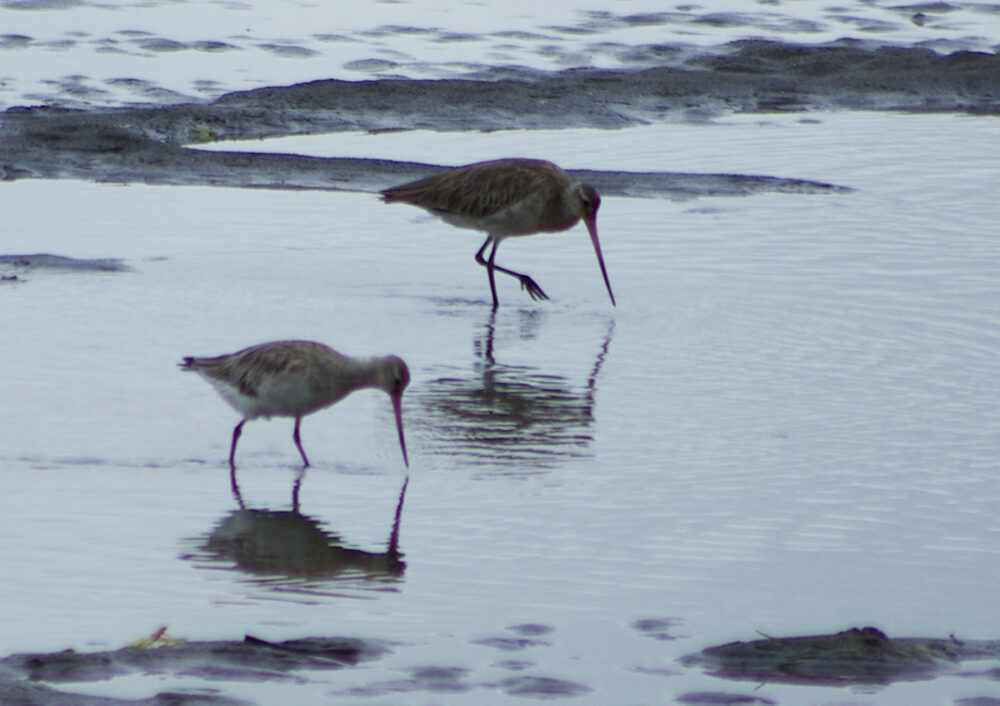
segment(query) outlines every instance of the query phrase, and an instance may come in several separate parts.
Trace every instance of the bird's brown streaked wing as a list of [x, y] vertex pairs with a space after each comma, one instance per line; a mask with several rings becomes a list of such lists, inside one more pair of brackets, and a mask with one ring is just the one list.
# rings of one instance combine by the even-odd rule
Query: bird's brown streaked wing
[[568, 185], [568, 180], [563, 172], [550, 163], [539, 160], [506, 159], [468, 165], [383, 191], [386, 202], [403, 201], [434, 211], [450, 213], [476, 218], [483, 218], [512, 205], [539, 189], [553, 188], [553, 184]]
[[197, 367], [212, 378], [226, 382], [237, 387], [242, 394], [252, 397], [256, 396], [261, 381], [271, 375], [275, 375], [298, 365], [300, 362], [293, 349], [283, 342], [278, 342], [251, 347], [230, 355], [212, 359], [199, 359], [196, 363]]

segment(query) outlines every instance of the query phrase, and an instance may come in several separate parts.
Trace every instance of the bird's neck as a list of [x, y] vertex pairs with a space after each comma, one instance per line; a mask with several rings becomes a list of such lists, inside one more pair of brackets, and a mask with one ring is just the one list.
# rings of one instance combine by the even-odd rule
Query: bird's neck
[[374, 357], [354, 360], [355, 366], [351, 372], [351, 378], [354, 385], [353, 389], [368, 388], [377, 388], [382, 389], [384, 386], [381, 372], [384, 368], [384, 357]]
[[580, 218], [578, 211], [575, 206], [577, 202], [572, 186], [560, 191], [559, 198], [551, 200], [539, 220], [540, 230], [545, 231], [560, 231], [568, 229], [577, 223]]
[[331, 365], [325, 370], [314, 376], [312, 383], [323, 388], [329, 388], [329, 393], [339, 392], [338, 399], [360, 389], [380, 386], [378, 381], [376, 359], [359, 359], [346, 357], [337, 365]]

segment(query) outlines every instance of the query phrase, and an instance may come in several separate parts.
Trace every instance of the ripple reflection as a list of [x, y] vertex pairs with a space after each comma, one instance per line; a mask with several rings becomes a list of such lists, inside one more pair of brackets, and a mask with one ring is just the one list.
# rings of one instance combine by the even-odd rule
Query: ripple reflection
[[[496, 314], [494, 310], [474, 343], [477, 354], [471, 374], [459, 373], [441, 376], [422, 385], [415, 394], [423, 410], [420, 423], [429, 433], [428, 453], [460, 457], [466, 462], [485, 465], [502, 464], [504, 474], [534, 473], [549, 469], [565, 459], [586, 456], [592, 442], [597, 378], [608, 352], [614, 329], [613, 318], [597, 351], [585, 387], [575, 386], [565, 376], [546, 373], [532, 366], [500, 364], [495, 358]], [[530, 330], [521, 336], [532, 336]]]
[[323, 592], [319, 584], [334, 581], [351, 583], [354, 587], [385, 590], [402, 581], [406, 566], [399, 548], [399, 532], [402, 510], [409, 479], [403, 482], [385, 552], [368, 551], [348, 546], [339, 535], [326, 529], [320, 521], [299, 511], [298, 495], [304, 473], [300, 473], [293, 488], [293, 506], [291, 510], [275, 510], [246, 507], [235, 486], [234, 492], [239, 508], [222, 517], [209, 532], [196, 539], [196, 550], [183, 558], [196, 562], [199, 568], [227, 568], [250, 575], [256, 584], [284, 591]]

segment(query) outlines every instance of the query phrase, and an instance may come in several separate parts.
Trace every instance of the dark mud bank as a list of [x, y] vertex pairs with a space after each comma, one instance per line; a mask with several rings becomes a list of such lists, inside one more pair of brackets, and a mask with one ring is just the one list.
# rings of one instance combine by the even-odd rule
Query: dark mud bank
[[90, 696], [65, 690], [74, 684], [108, 680], [130, 674], [195, 677], [211, 681], [268, 682], [296, 679], [301, 671], [339, 669], [378, 659], [391, 651], [387, 643], [349, 638], [308, 638], [275, 643], [248, 636], [242, 641], [187, 642], [163, 645], [138, 646], [132, 646], [113, 651], [84, 653], [68, 650], [51, 653], [29, 653], [15, 654], [0, 660], [0, 703], [29, 706], [102, 706], [123, 705], [140, 706], [167, 705], [203, 706], [208, 705], [245, 706], [251, 702], [222, 695], [216, 690], [162, 692], [149, 699], [133, 700]]
[[[185, 146], [216, 141], [344, 131], [485, 130], [583, 127], [611, 129], [667, 120], [704, 120], [727, 113], [844, 109], [1000, 113], [1000, 58], [993, 54], [960, 52], [945, 56], [919, 48], [876, 47], [844, 39], [829, 46], [798, 46], [765, 41], [741, 41], [714, 52], [694, 57], [677, 66], [636, 71], [578, 69], [555, 73], [504, 71], [477, 79], [344, 81], [330, 80], [226, 94], [211, 102], [166, 106], [75, 111], [41, 106], [13, 108], [0, 114], [0, 179], [32, 178], [78, 178], [98, 181], [371, 191], [423, 175], [441, 166], [380, 160], [315, 158], [293, 155], [210, 152]], [[727, 195], [778, 190], [815, 192], [836, 189], [830, 184], [758, 176], [604, 172], [578, 172], [607, 194], [641, 196]]]
[[[769, 637], [748, 642], [735, 642], [709, 648], [681, 659], [682, 665], [701, 667], [712, 675], [729, 679], [820, 686], [842, 686], [856, 684], [888, 684], [898, 681], [928, 680], [944, 674], [971, 676], [996, 675], [996, 661], [1000, 656], [1000, 640], [960, 640], [953, 636], [946, 638], [891, 638], [875, 627], [854, 628], [833, 634], [779, 638]], [[958, 669], [964, 661], [987, 662], [980, 668]]]
[[[304, 683], [312, 672], [348, 669], [378, 660], [391, 653], [397, 645], [382, 641], [340, 637], [319, 637], [273, 642], [247, 635], [243, 640], [211, 641], [187, 641], [164, 638], [164, 627], [145, 640], [114, 651], [80, 652], [70, 649], [48, 653], [19, 653], [0, 659], [0, 703], [21, 706], [253, 706], [253, 702], [226, 694], [227, 684]], [[513, 674], [490, 682], [476, 682], [470, 678], [470, 670], [460, 667], [424, 665], [407, 669], [397, 678], [364, 683], [365, 674], [356, 675], [361, 684], [327, 692], [330, 703], [365, 703], [372, 698], [406, 699], [406, 694], [415, 695], [414, 702], [422, 702], [427, 695], [479, 693], [489, 695], [496, 693], [535, 699], [567, 698], [592, 691], [588, 686], [562, 679], [520, 672], [531, 664], [522, 660], [508, 667]], [[207, 683], [203, 688], [185, 686], [137, 700], [86, 695], [75, 691], [81, 685], [128, 676], [157, 680], [196, 679]], [[516, 626], [525, 632], [533, 626]]]

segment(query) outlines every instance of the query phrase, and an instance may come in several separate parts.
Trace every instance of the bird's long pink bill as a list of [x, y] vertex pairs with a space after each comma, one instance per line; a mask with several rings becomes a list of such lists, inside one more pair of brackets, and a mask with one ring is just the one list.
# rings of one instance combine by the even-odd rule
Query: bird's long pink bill
[[617, 306], [615, 300], [607, 273], [598, 237], [596, 222], [596, 218], [586, 218], [585, 223], [590, 235], [599, 264], [603, 278], [613, 306]]
[[391, 396], [398, 433], [404, 463], [408, 469], [409, 466], [405, 442], [402, 419], [401, 406], [402, 393]]

